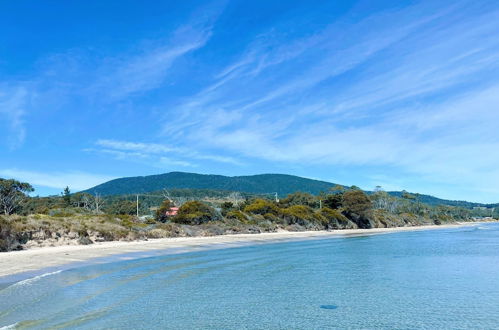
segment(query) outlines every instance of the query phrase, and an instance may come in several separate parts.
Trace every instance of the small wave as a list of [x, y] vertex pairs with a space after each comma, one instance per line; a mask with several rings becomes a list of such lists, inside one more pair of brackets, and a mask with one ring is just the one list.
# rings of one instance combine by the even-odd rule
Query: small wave
[[17, 323], [16, 323], [9, 325], [1, 327], [0, 326], [0, 330], [9, 330], [16, 329], [16, 328], [19, 323], [18, 321]]
[[[10, 286], [10, 288], [15, 287], [30, 285], [36, 282], [42, 278], [60, 273], [62, 272], [62, 270], [58, 270], [58, 271], [46, 273], [36, 276], [35, 277], [20, 281]], [[4, 329], [2, 328], [0, 328], [0, 330]]]
[[490, 227], [484, 227], [480, 226], [476, 228], [479, 230], [490, 230]]

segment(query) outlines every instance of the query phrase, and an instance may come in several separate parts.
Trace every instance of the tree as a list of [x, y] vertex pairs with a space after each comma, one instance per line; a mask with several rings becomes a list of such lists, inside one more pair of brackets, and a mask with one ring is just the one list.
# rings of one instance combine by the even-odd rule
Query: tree
[[136, 202], [128, 200], [117, 200], [110, 204], [105, 209], [106, 213], [110, 214], [125, 215], [135, 215], [136, 213]]
[[345, 192], [345, 187], [337, 184], [335, 186], [330, 188], [329, 191], [334, 194], [341, 193]]
[[343, 193], [337, 193], [333, 194], [330, 194], [325, 197], [323, 201], [325, 207], [327, 207], [331, 209], [337, 209], [341, 207], [342, 206], [343, 198]]
[[94, 211], [96, 214], [100, 214], [102, 210], [102, 207], [104, 203], [104, 199], [102, 197], [99, 193], [96, 193], [93, 201], [94, 203]]
[[225, 216], [226, 214], [234, 209], [234, 204], [232, 202], [228, 201], [221, 203], [222, 216], [223, 215]]
[[349, 190], [343, 194], [343, 206], [346, 212], [362, 216], [366, 216], [372, 207], [372, 203], [368, 196], [364, 192], [360, 190]]
[[184, 204], [180, 207], [177, 215], [173, 217], [173, 221], [177, 223], [187, 224], [192, 225], [197, 225], [211, 221], [215, 220], [219, 220], [219, 217], [214, 209], [208, 205], [198, 201], [189, 201]]
[[405, 190], [403, 190], [401, 196], [402, 198], [410, 201], [414, 201], [416, 199], [416, 195], [415, 197], [414, 195], [409, 193]]
[[7, 215], [14, 213], [22, 204], [27, 198], [27, 193], [34, 191], [33, 187], [28, 183], [20, 182], [16, 180], [12, 179], [0, 179], [0, 211]]
[[92, 209], [93, 201], [94, 197], [91, 194], [87, 193], [76, 193], [71, 196], [71, 204], [75, 207], [82, 208], [87, 211]]
[[280, 201], [280, 204], [286, 207], [289, 207], [295, 205], [304, 205], [309, 206], [313, 208], [318, 208], [319, 206], [319, 200], [314, 196], [308, 193], [300, 192], [294, 192], [296, 193], [289, 194], [287, 197]]
[[68, 186], [67, 185], [63, 192], [63, 199], [66, 207], [69, 207], [71, 204], [71, 195], [70, 190]]
[[171, 208], [175, 206], [173, 202], [169, 199], [165, 199], [157, 210], [156, 209], [155, 219], [160, 222], [167, 222], [165, 221], [169, 218], [168, 217], [166, 214], [166, 212], [170, 210]]
[[228, 197], [231, 201], [235, 207], [238, 207], [240, 203], [242, 203], [244, 200], [240, 193], [238, 192], [232, 192]]

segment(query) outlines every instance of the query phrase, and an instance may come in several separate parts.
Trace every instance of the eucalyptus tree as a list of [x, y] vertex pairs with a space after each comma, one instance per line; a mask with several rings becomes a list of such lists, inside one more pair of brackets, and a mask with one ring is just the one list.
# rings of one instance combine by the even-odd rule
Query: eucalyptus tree
[[15, 213], [22, 205], [26, 201], [28, 193], [34, 191], [33, 187], [28, 183], [22, 182], [12, 179], [4, 179], [0, 178], [0, 210], [3, 214], [8, 215]]

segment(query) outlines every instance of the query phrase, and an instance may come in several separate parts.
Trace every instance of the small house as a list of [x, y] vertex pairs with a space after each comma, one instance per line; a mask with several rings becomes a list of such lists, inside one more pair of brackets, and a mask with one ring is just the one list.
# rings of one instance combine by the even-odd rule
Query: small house
[[169, 216], [173, 216], [177, 215], [179, 208], [177, 207], [172, 207], [164, 213], [166, 214], [164, 215]]

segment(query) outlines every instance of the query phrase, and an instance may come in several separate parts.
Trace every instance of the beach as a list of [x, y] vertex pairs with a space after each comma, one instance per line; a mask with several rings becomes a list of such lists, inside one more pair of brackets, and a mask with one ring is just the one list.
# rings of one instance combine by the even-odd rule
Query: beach
[[[361, 229], [352, 229], [325, 231], [313, 231], [293, 232], [283, 231], [272, 233], [226, 235], [203, 237], [189, 237], [154, 239], [143, 241], [135, 241], [131, 242], [117, 241], [95, 243], [91, 245], [67, 245], [51, 247], [36, 248], [25, 250], [0, 253], [0, 277], [34, 271], [46, 268], [51, 268], [81, 262], [89, 261], [93, 259], [144, 252], [152, 252], [164, 250], [172, 250], [172, 253], [181, 253], [207, 249], [227, 248], [251, 244], [260, 244], [284, 241], [356, 236], [361, 235], [383, 234], [407, 231], [432, 230], [477, 225], [479, 222], [465, 222], [438, 226], [434, 225], [406, 227]], [[124, 258], [134, 258], [130, 256]]]

